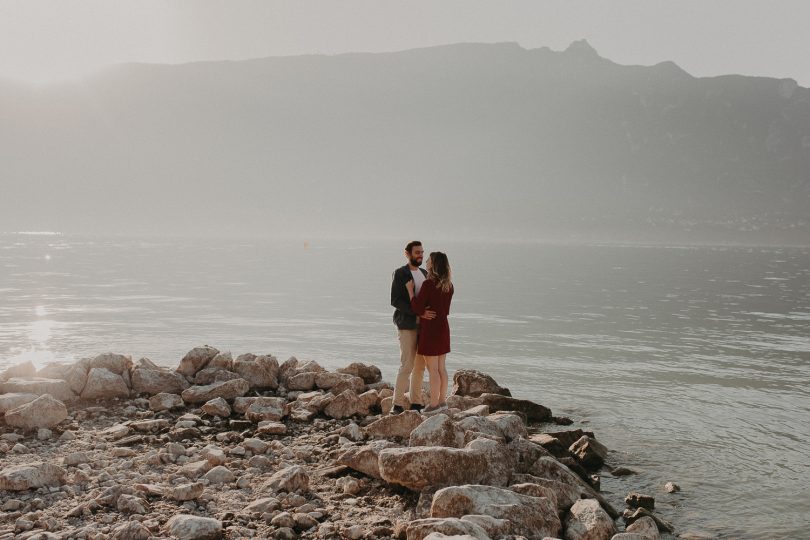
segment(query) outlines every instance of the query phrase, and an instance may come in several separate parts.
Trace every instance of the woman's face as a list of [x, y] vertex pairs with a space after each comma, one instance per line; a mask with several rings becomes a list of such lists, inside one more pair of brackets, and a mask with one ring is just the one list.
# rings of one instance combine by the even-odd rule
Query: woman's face
[[427, 271], [431, 271], [432, 267], [432, 258], [429, 257], [427, 261], [426, 266]]

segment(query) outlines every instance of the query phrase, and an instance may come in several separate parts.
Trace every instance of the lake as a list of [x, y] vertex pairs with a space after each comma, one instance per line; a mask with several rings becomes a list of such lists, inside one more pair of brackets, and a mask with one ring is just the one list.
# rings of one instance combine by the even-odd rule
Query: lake
[[[619, 509], [627, 492], [636, 489], [656, 496], [656, 509], [680, 531], [698, 531], [728, 538], [808, 538], [810, 503], [805, 486], [810, 464], [810, 249], [793, 247], [520, 244], [450, 241], [435, 245], [423, 238], [426, 250], [445, 250], [453, 266], [456, 290], [450, 319], [453, 351], [448, 357], [448, 369], [473, 368], [488, 372], [516, 396], [538, 401], [595, 433], [612, 451], [608, 462], [636, 469], [639, 475], [615, 478], [605, 472], [601, 487]], [[206, 343], [236, 355], [249, 352], [313, 359], [332, 369], [356, 360], [381, 366], [385, 379], [392, 381], [398, 364], [398, 347], [389, 304], [391, 272], [403, 263], [403, 241], [328, 241], [214, 240], [84, 237], [65, 235], [0, 234], [0, 368], [29, 358], [39, 365], [112, 351], [174, 367], [189, 348]], [[682, 492], [669, 495], [661, 489], [668, 480], [680, 484]]]

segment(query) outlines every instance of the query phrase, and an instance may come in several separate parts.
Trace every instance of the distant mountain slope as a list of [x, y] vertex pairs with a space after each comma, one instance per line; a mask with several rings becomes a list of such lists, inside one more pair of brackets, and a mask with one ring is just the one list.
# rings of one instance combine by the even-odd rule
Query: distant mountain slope
[[670, 61], [650, 66], [623, 66], [601, 57], [582, 39], [560, 53], [546, 48], [527, 50], [515, 44], [458, 44], [392, 53], [283, 57], [234, 62], [207, 62], [178, 65], [129, 64], [112, 67], [83, 82], [36, 89], [0, 82], [0, 230], [41, 229], [92, 232], [180, 233], [403, 234], [415, 227], [405, 216], [420, 217], [419, 230], [459, 235], [533, 237], [550, 230], [635, 230], [647, 228], [810, 230], [810, 93], [793, 80], [734, 75], [695, 78]]

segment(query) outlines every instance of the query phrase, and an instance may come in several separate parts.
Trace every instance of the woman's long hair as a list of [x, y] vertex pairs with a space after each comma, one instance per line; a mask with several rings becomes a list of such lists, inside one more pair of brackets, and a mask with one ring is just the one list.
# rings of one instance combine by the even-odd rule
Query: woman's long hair
[[439, 289], [445, 292], [449, 292], [453, 287], [451, 279], [452, 274], [448, 259], [446, 254], [442, 252], [430, 252], [429, 257], [431, 267], [428, 273], [427, 279], [431, 279]]

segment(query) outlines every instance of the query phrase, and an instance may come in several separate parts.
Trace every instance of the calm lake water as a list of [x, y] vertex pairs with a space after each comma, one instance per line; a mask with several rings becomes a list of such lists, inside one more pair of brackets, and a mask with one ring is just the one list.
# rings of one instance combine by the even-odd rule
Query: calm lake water
[[[451, 318], [453, 352], [448, 356], [448, 369], [467, 367], [489, 372], [517, 396], [539, 401], [591, 430], [612, 450], [609, 462], [639, 470], [639, 475], [621, 478], [603, 477], [603, 489], [620, 509], [626, 492], [638, 489], [656, 496], [656, 509], [680, 531], [699, 531], [727, 538], [810, 538], [810, 500], [805, 486], [810, 470], [810, 249], [765, 247], [671, 247], [515, 244], [447, 242], [424, 247], [446, 251], [454, 268], [456, 288]], [[206, 343], [234, 353], [254, 352], [313, 359], [332, 369], [353, 361], [375, 363], [391, 381], [398, 363], [398, 348], [389, 305], [391, 271], [402, 263], [400, 242], [304, 242], [124, 239], [0, 234], [0, 368], [29, 358], [40, 364], [115, 351], [174, 367], [187, 349]], [[671, 495], [661, 489], [668, 480], [679, 483], [683, 492]]]

